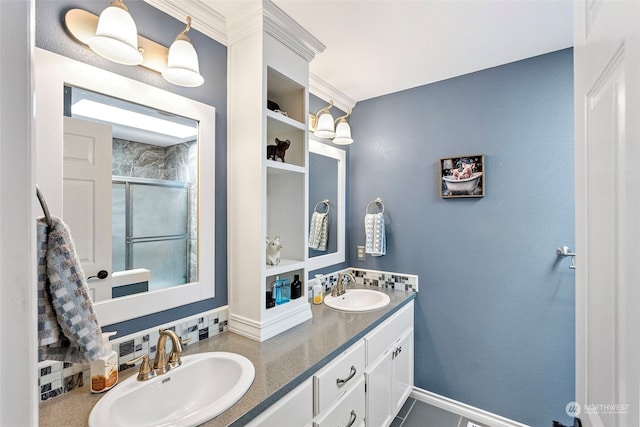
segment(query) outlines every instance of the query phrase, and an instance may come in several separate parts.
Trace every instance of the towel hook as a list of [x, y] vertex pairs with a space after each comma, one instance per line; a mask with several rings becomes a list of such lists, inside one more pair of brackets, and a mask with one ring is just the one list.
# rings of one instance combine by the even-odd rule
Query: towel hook
[[382, 211], [379, 213], [384, 213], [385, 208], [384, 205], [382, 198], [378, 197], [377, 198], [369, 203], [366, 208], [365, 213], [369, 214], [369, 209], [372, 205], [376, 205], [380, 206], [381, 210]]
[[[326, 205], [326, 212], [323, 213], [329, 213], [330, 209], [330, 203], [329, 199], [324, 199], [316, 204], [314, 208], [314, 212], [317, 212], [317, 211], [318, 207], [323, 204]], [[319, 213], [321, 213], [322, 212], [318, 212]]]
[[44, 214], [45, 218], [45, 220], [48, 226], [51, 227], [52, 221], [49, 210], [47, 206], [46, 202], [37, 184], [36, 187], [36, 194]]

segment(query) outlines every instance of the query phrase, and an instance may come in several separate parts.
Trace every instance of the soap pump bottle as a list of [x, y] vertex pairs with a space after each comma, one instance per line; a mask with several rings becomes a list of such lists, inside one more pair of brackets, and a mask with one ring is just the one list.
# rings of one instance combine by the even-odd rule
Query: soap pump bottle
[[95, 360], [90, 363], [91, 381], [91, 393], [102, 393], [114, 387], [118, 381], [118, 354], [112, 348], [109, 339], [111, 336], [116, 334], [118, 332], [108, 332], [102, 334], [102, 341], [105, 352], [103, 356]]
[[316, 275], [315, 283], [313, 287], [312, 286], [313, 298], [313, 303], [316, 304], [322, 304], [323, 300], [323, 287], [321, 283], [321, 275]]

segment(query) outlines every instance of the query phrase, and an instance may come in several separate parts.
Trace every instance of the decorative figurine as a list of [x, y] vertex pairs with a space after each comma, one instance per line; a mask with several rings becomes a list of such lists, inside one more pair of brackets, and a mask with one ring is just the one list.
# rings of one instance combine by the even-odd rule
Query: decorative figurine
[[279, 236], [274, 237], [276, 238], [270, 239], [267, 236], [266, 243], [267, 243], [266, 248], [266, 261], [267, 265], [275, 266], [279, 265], [280, 261], [281, 251], [282, 247]]
[[285, 151], [289, 148], [290, 144], [290, 140], [281, 140], [276, 137], [275, 139], [276, 145], [267, 145], [267, 159], [277, 161], [279, 157], [284, 164], [285, 162]]

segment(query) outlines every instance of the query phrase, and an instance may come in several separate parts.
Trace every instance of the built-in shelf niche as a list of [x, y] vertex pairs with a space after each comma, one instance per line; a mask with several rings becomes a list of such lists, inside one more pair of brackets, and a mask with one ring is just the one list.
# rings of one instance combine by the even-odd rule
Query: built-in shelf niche
[[296, 274], [299, 278], [302, 283], [302, 294], [300, 298], [290, 300], [289, 302], [266, 309], [273, 313], [276, 313], [280, 310], [286, 310], [294, 306], [301, 304], [308, 304], [307, 296], [305, 291], [306, 285], [303, 266], [300, 269], [290, 270], [280, 273], [275, 274], [270, 271], [267, 273], [271, 274], [265, 278], [265, 293], [272, 290], [272, 285], [277, 278], [282, 279], [288, 279], [290, 286], [293, 282]]
[[[304, 126], [307, 119], [305, 106], [306, 92], [306, 88], [302, 85], [292, 80], [271, 67], [267, 67], [267, 99], [278, 104], [279, 110], [285, 113], [289, 119], [295, 121]], [[273, 112], [275, 114], [283, 114]]]
[[285, 151], [285, 163], [302, 167], [305, 167], [306, 149], [305, 132], [304, 125], [285, 117], [271, 111], [267, 111], [267, 132], [266, 145], [276, 145], [275, 139], [284, 140], [290, 140], [290, 147]]

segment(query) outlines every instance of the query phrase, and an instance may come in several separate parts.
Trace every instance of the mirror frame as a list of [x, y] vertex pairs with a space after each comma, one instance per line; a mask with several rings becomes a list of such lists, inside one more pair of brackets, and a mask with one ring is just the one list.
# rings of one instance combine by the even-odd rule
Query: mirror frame
[[199, 166], [198, 195], [198, 281], [170, 288], [103, 301], [95, 302], [93, 306], [101, 325], [109, 325], [170, 309], [214, 297], [215, 293], [215, 132], [215, 108], [205, 104], [39, 48], [34, 49], [35, 98], [36, 180], [45, 198], [52, 215], [60, 215], [63, 210], [63, 88], [65, 84], [95, 91], [107, 95], [193, 119], [198, 121]]
[[[323, 143], [315, 139], [309, 137], [309, 154], [314, 153], [338, 160], [338, 198], [337, 219], [338, 223], [337, 232], [337, 248], [336, 252], [324, 255], [320, 255], [313, 257], [309, 257], [307, 252], [307, 265], [309, 270], [315, 270], [344, 262], [345, 260], [345, 249], [346, 205], [346, 151]], [[309, 169], [309, 181], [311, 172]]]

